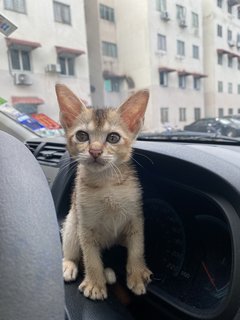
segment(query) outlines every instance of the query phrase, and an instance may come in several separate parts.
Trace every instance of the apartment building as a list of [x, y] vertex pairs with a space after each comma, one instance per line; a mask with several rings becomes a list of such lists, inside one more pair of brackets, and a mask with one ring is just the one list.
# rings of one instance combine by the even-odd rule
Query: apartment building
[[92, 100], [94, 106], [114, 106], [118, 104], [127, 97], [129, 87], [128, 83], [132, 79], [128, 79], [126, 74], [123, 74], [120, 64], [121, 56], [119, 53], [118, 32], [117, 28], [121, 22], [122, 17], [116, 18], [116, 9], [117, 1], [111, 0], [85, 0], [85, 5], [86, 23], [88, 43], [90, 77], [91, 86]]
[[204, 100], [203, 83], [206, 76], [203, 69], [202, 28], [202, 8], [201, 1], [181, 0], [168, 1], [164, 0], [151, 1], [123, 0], [119, 1], [107, 0], [85, 0], [89, 57], [93, 104], [99, 104], [110, 105], [118, 103], [133, 92], [139, 89], [146, 88], [150, 90], [151, 96], [145, 122], [145, 129], [151, 131], [164, 130], [164, 125], [168, 124], [182, 128], [187, 123], [204, 116]]
[[38, 113], [42, 112], [56, 120], [59, 118], [56, 96], [54, 87], [56, 83], [64, 83], [69, 86], [72, 90], [81, 96], [87, 103], [91, 103], [87, 48], [86, 37], [84, 7], [83, 0], [64, 0], [60, 1], [48, 0], [41, 1], [23, 0], [4, 0], [0, 2], [0, 12], [11, 21], [18, 26], [18, 29], [8, 37], [0, 36], [0, 96], [7, 100], [19, 110], [28, 113]]
[[203, 57], [203, 53], [202, 12], [201, 1], [181, 0], [174, 1], [158, 0], [149, 2], [149, 12], [150, 58], [150, 83], [152, 98], [152, 103], [154, 128], [161, 128], [166, 123], [179, 128], [183, 128], [187, 124], [204, 116], [204, 89], [203, 85], [207, 76], [204, 72]]
[[204, 57], [204, 68], [208, 76], [205, 81], [205, 110], [206, 116], [220, 116], [240, 113], [240, 6], [240, 1], [236, 0], [215, 0], [213, 1], [203, 0], [203, 9]]

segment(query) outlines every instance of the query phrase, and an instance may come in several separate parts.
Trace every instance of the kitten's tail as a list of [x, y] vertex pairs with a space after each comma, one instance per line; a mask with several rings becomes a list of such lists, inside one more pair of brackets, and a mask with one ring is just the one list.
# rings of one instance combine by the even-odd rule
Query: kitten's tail
[[115, 270], [113, 270], [110, 268], [105, 268], [104, 271], [107, 284], [112, 284], [116, 283], [116, 275], [114, 271]]

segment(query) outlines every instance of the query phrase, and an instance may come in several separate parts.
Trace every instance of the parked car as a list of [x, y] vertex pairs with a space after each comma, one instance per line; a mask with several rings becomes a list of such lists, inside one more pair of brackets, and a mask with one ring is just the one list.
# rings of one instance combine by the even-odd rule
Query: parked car
[[191, 124], [184, 126], [184, 130], [188, 131], [197, 132], [203, 132], [214, 133], [218, 135], [221, 135], [231, 137], [240, 137], [240, 121], [236, 119], [234, 121], [233, 118], [229, 118], [223, 117], [225, 118], [206, 118], [200, 119], [196, 121]]

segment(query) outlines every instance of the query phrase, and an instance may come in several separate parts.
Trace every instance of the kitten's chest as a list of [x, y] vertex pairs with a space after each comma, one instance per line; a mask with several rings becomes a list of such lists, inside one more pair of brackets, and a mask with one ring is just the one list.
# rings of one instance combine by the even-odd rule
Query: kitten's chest
[[95, 239], [102, 247], [108, 247], [117, 241], [121, 235], [125, 227], [128, 223], [131, 216], [131, 209], [129, 205], [129, 201], [130, 200], [126, 199], [125, 193], [122, 189], [108, 188], [105, 187], [100, 190], [95, 190], [91, 192], [85, 192], [81, 194], [80, 201], [80, 211], [82, 227], [90, 229], [93, 231]]
[[98, 214], [102, 213], [109, 214], [116, 214], [122, 211], [125, 211], [127, 207], [131, 206], [132, 199], [136, 192], [132, 187], [130, 191], [126, 186], [105, 186], [103, 187], [94, 189], [90, 190], [91, 189], [85, 190], [80, 195], [80, 203], [83, 209], [93, 210], [92, 212]]

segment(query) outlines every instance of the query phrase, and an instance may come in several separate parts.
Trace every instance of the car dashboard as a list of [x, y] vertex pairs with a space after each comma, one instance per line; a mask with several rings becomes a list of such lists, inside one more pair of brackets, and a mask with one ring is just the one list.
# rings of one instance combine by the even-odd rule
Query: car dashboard
[[[197, 143], [161, 142], [153, 142], [137, 141], [134, 147], [133, 161], [142, 185], [145, 234], [145, 250], [147, 263], [154, 274], [153, 281], [148, 287], [148, 293], [142, 297], [131, 297], [132, 303], [139, 307], [144, 306], [144, 311], [134, 314], [136, 319], [216, 319], [240, 319], [238, 312], [240, 305], [240, 239], [239, 235], [240, 225], [240, 150], [239, 146]], [[36, 146], [32, 151], [42, 167], [50, 183], [60, 226], [70, 207], [70, 197], [74, 179], [76, 167], [66, 151], [64, 141], [44, 140], [39, 139]], [[121, 248], [114, 248], [105, 254], [119, 276], [120, 282], [124, 277], [124, 261], [126, 254]], [[30, 147], [34, 140], [30, 140], [25, 143]], [[55, 161], [57, 155], [59, 160]], [[46, 144], [48, 148], [46, 153]]]

